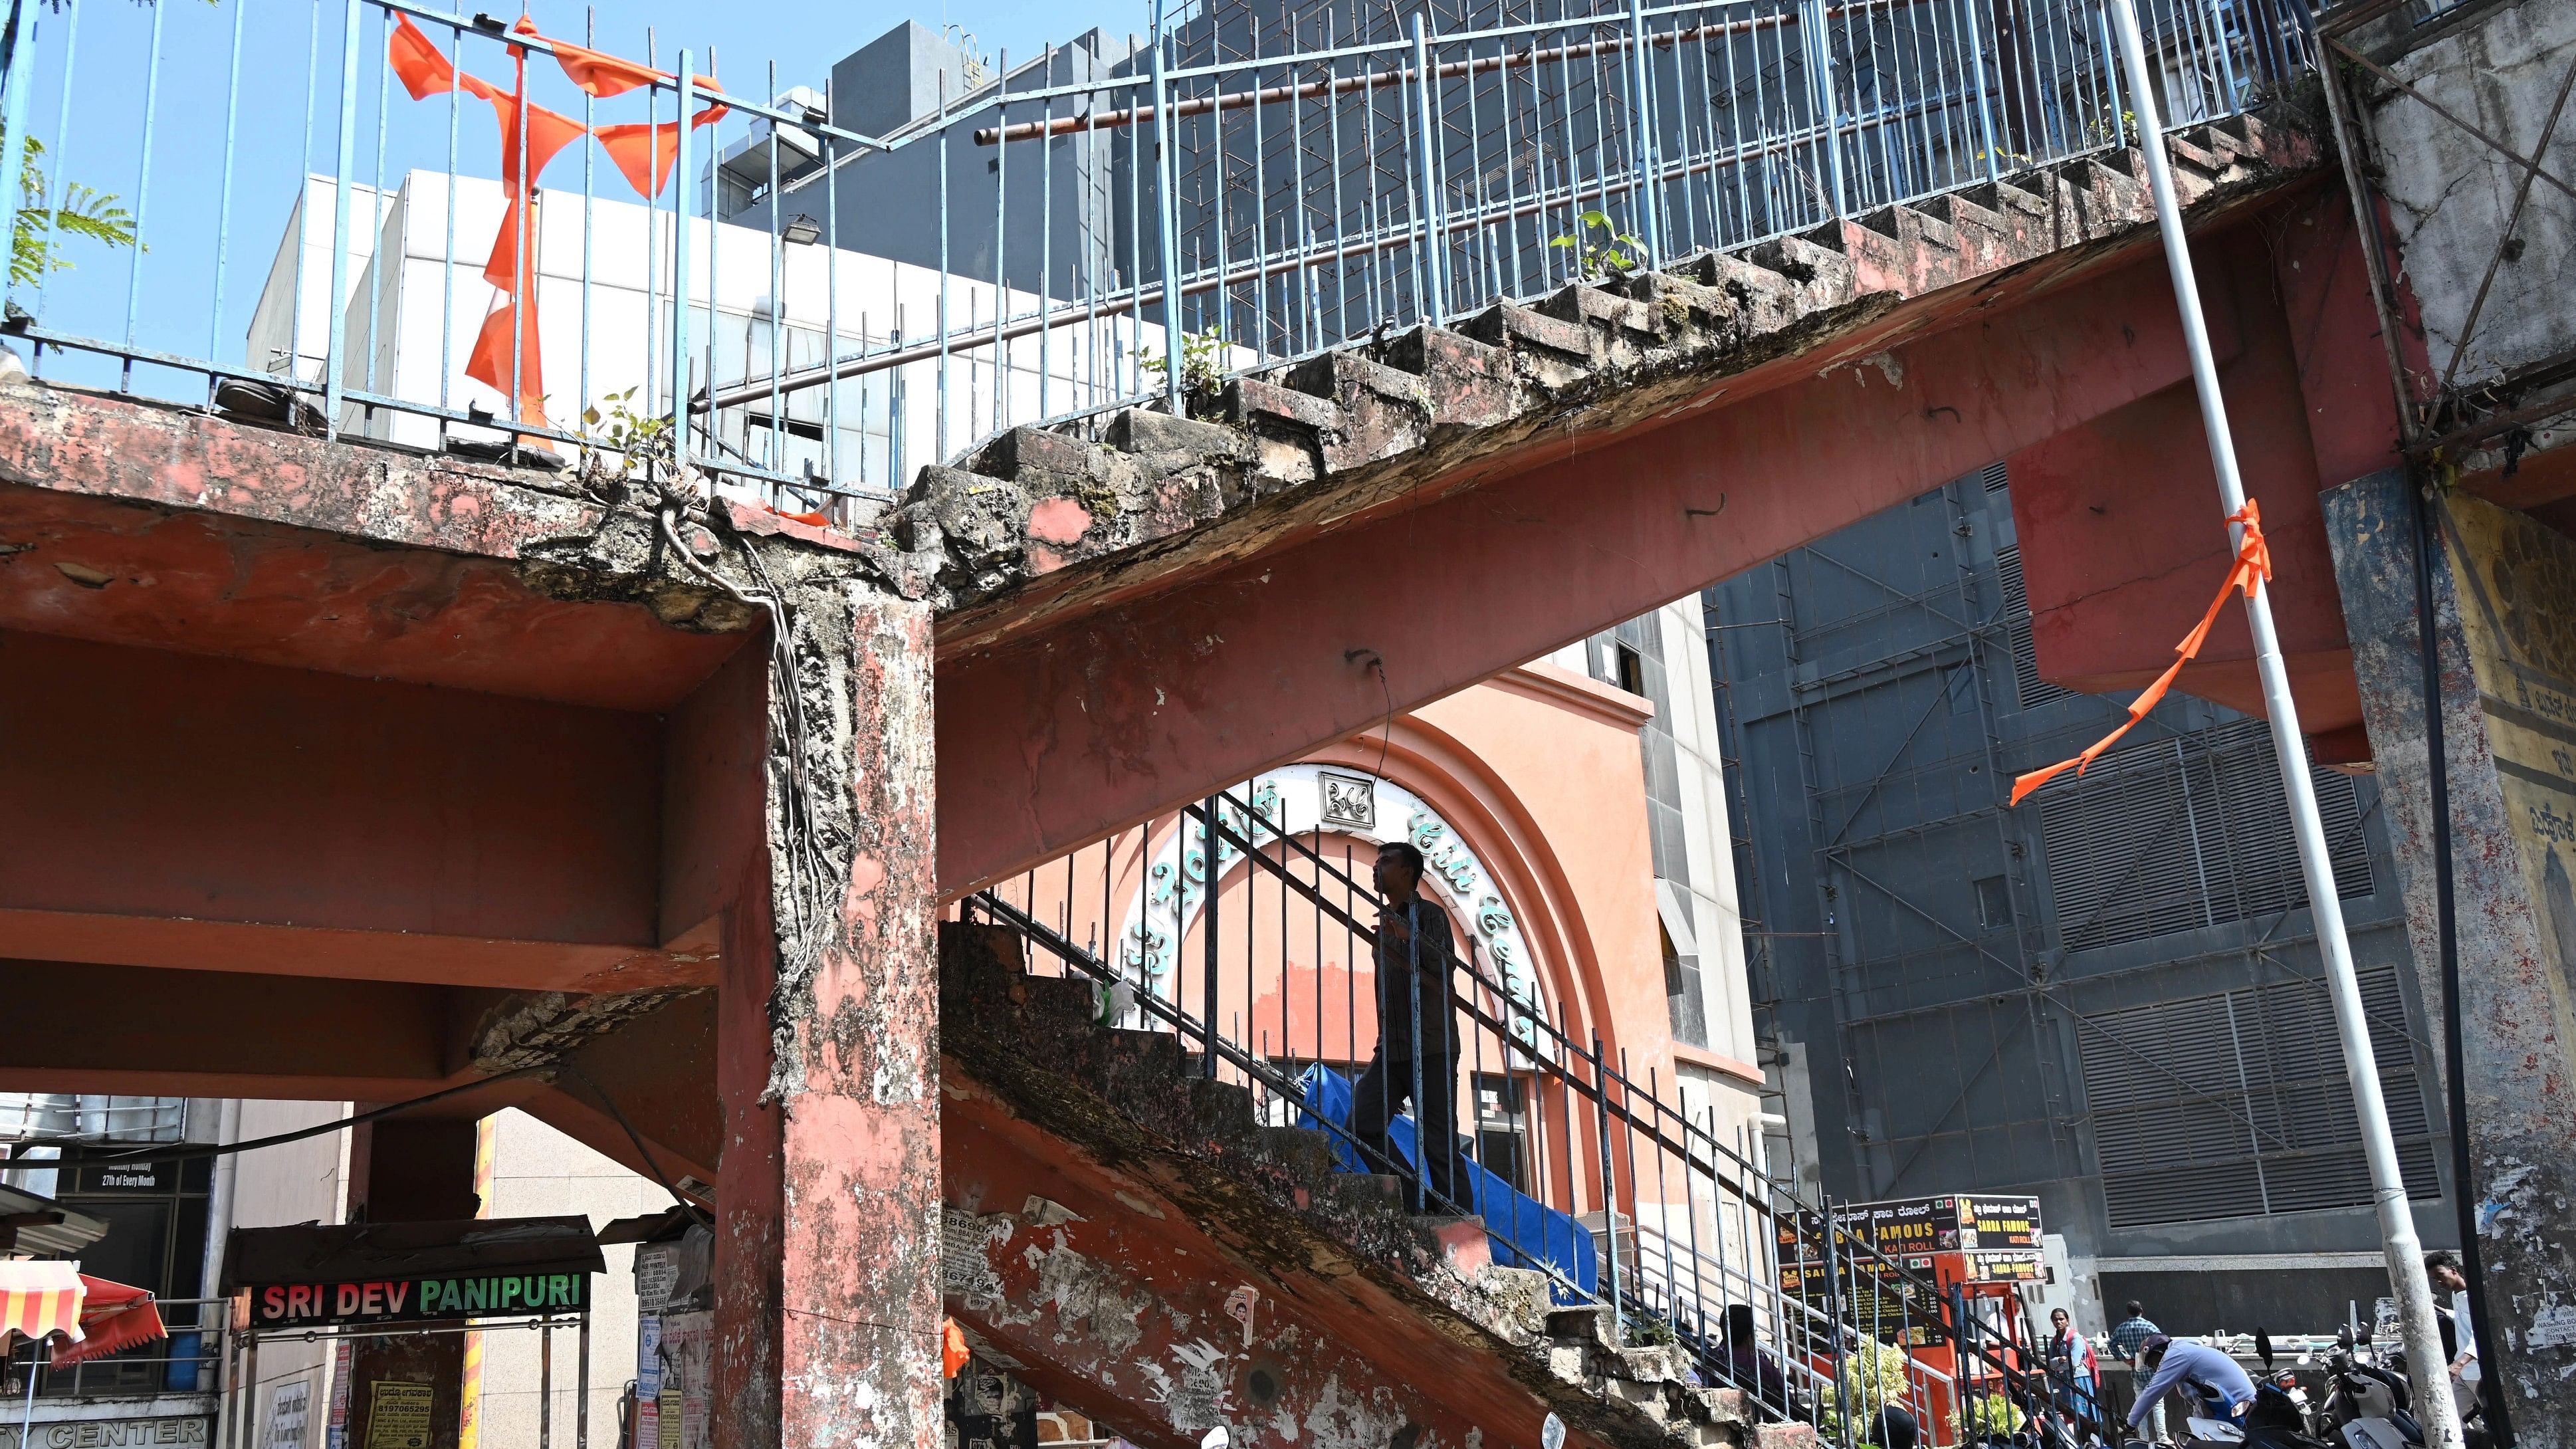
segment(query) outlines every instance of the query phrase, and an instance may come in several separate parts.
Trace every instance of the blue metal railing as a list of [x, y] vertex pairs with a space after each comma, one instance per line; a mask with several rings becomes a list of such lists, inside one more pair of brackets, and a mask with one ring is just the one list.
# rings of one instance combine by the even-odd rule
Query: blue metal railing
[[[1138, 47], [1092, 35], [1013, 66], [944, 51], [931, 108], [871, 135], [839, 123], [867, 99], [801, 92], [715, 93], [647, 46], [627, 88], [575, 84], [588, 49], [408, 0], [224, 0], [214, 7], [45, 5], [11, 0], [0, 160], [29, 178], [0, 197], [21, 249], [7, 327], [40, 376], [204, 404], [221, 384], [265, 384], [313, 404], [322, 431], [432, 448], [519, 442], [568, 453], [667, 419], [695, 467], [793, 511], [879, 493], [1011, 424], [1077, 420], [1143, 401], [1184, 408], [1215, 379], [1622, 269], [1755, 242], [2120, 145], [2125, 122], [2098, 0], [1559, 0], [1536, 16], [1473, 3], [1447, 23], [1330, 5], [1193, 11]], [[2143, 0], [2174, 125], [2238, 113], [2311, 66], [2314, 52], [2299, 0]], [[80, 220], [103, 192], [125, 210], [135, 245], [120, 248]], [[496, 175], [510, 153], [532, 159], [531, 205], [514, 211]], [[424, 93], [400, 63], [404, 48], [458, 83]], [[505, 215], [529, 243], [485, 276]], [[641, 137], [675, 180], [637, 191]], [[245, 288], [240, 269], [284, 231], [265, 277]]]

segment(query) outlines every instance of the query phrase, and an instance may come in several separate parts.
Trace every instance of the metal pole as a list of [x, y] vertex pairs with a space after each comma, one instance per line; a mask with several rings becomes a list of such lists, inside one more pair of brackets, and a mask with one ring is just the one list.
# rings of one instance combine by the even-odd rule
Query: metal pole
[[1174, 129], [1170, 124], [1166, 58], [1167, 43], [1163, 0], [1156, 0], [1151, 62], [1157, 189], [1158, 264], [1162, 283], [1162, 314], [1167, 406], [1172, 417], [1186, 416], [1183, 388], [1184, 349], [1178, 309], [1180, 295], [1177, 229], [1177, 162], [1173, 151]]
[[[27, 1397], [18, 1444], [20, 1449], [26, 1449], [32, 1442], [32, 1416], [36, 1393], [38, 1366], [35, 1353], [31, 1350], [27, 1365]], [[51, 1350], [49, 1338], [46, 1348], [47, 1358], [50, 1363]]]
[[[230, 1230], [240, 1153], [226, 1153], [215, 1162], [208, 1206], [204, 1253], [198, 1295], [205, 1299], [219, 1298], [222, 1268]], [[214, 1326], [218, 1312], [229, 1313], [229, 1303], [197, 1306], [202, 1368], [199, 1377], [201, 1388], [211, 1388], [220, 1362], [210, 1346], [221, 1342], [222, 1327]], [[240, 1138], [241, 1100], [225, 1099], [218, 1111], [217, 1143], [228, 1146]]]
[[538, 1330], [540, 1337], [540, 1388], [538, 1404], [538, 1449], [551, 1449], [551, 1425], [552, 1395], [551, 1378], [552, 1346], [551, 1342], [553, 1327], [551, 1320], [541, 1321]]
[[578, 1361], [576, 1372], [575, 1430], [576, 1438], [575, 1449], [588, 1449], [588, 1400], [590, 1389], [591, 1331], [591, 1312], [587, 1307], [580, 1314], [577, 1343]]
[[[2400, 1309], [2401, 1335], [2422, 1390], [2417, 1394], [2429, 1449], [2453, 1449], [2462, 1443], [2460, 1424], [2447, 1390], [2429, 1286], [2399, 1164], [2284, 660], [2266, 593], [2258, 579], [2245, 604], [2264, 696], [2334, 1010], [2379, 1216], [2386, 1260]], [[2193, 375], [2224, 508], [2233, 515], [2246, 500], [2198, 296], [2192, 263], [2165, 152], [2162, 127], [2132, 0], [2104, 0], [2116, 27]], [[2231, 531], [2231, 546], [2241, 542], [2241, 528]]]

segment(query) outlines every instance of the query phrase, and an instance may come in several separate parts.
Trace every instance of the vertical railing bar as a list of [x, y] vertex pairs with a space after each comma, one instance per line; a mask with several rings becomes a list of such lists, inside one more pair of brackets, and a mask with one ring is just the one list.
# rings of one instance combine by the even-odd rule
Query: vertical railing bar
[[[592, 350], [594, 307], [593, 289], [596, 176], [593, 148], [585, 144], [582, 149], [582, 193], [583, 201], [581, 237], [579, 343], [574, 418], [577, 430], [587, 437], [592, 430], [588, 417], [595, 402], [592, 383]], [[585, 6], [584, 46], [596, 49], [596, 6]], [[583, 124], [586, 131], [595, 130], [595, 98], [585, 86], [583, 90]], [[588, 1331], [585, 1315], [584, 1334]], [[586, 1352], [583, 1367], [587, 1370]]]
[[[1312, 220], [1307, 173], [1304, 122], [1307, 105], [1303, 100], [1292, 100], [1289, 105], [1291, 137], [1291, 178], [1296, 227], [1296, 242], [1301, 260], [1290, 291], [1300, 301], [1287, 325], [1294, 346], [1299, 352], [1317, 347], [1322, 324], [1316, 301]], [[1293, 54], [1298, 47], [1294, 18], [1284, 21], [1289, 27], [1289, 48]], [[1292, 84], [1297, 82], [1301, 72], [1293, 66], [1289, 73]]]
[[[9, 45], [4, 77], [0, 77], [0, 126], [5, 126], [5, 144], [0, 144], [0, 237], [5, 237], [10, 245], [9, 272], [0, 274], [0, 295], [5, 295], [15, 278], [17, 226], [22, 205], [28, 122], [33, 84], [32, 59], [36, 45], [37, 18], [31, 0], [10, 0], [6, 17]], [[36, 261], [37, 278], [41, 279], [51, 260], [50, 176], [45, 195], [40, 197], [44, 227]], [[28, 1372], [32, 1380], [35, 1371], [32, 1356]], [[68, 75], [63, 89], [67, 98], [70, 90]]]
[[[213, 290], [209, 316], [208, 360], [220, 360], [222, 353], [221, 339], [223, 303], [227, 277], [240, 93], [240, 63], [247, 4], [236, 4], [233, 9], [233, 24], [227, 62], [226, 108], [218, 213], [214, 240]], [[66, 95], [70, 91], [68, 72], [65, 79]], [[0, 177], [9, 174], [5, 166], [0, 166]], [[245, 369], [254, 365], [245, 355]], [[214, 378], [208, 378], [210, 395]]]
[[[128, 249], [128, 279], [124, 342], [129, 350], [137, 344], [141, 262], [149, 247], [147, 224], [152, 153], [157, 117], [158, 83], [166, 6], [154, 5], [146, 70], [143, 123], [138, 146], [137, 192], [132, 224], [134, 245]], [[134, 362], [130, 355], [121, 360], [119, 391], [131, 391]], [[344, 114], [344, 146], [354, 146], [354, 113]], [[14, 198], [19, 177], [5, 178]], [[17, 116], [17, 134], [24, 135], [24, 114]], [[351, 51], [350, 75], [354, 78], [354, 50]], [[357, 11], [352, 6], [350, 23], [356, 24]], [[344, 98], [344, 112], [355, 103]], [[14, 248], [14, 220], [10, 240]], [[32, 26], [26, 38], [32, 42]]]
[[[938, 274], [936, 307], [937, 359], [933, 424], [935, 457], [944, 464], [950, 456], [947, 423], [950, 388], [950, 319], [949, 300], [950, 274], [948, 74], [944, 68], [937, 72], [936, 147], [935, 165], [938, 173]], [[898, 488], [903, 487], [900, 477], [890, 481]]]
[[[695, 95], [691, 52], [685, 45], [678, 51], [675, 92], [677, 121], [675, 151], [674, 225], [671, 320], [670, 327], [672, 370], [666, 402], [670, 411], [675, 487], [685, 481], [687, 465], [690, 355], [688, 318], [690, 209], [686, 200], [695, 174], [691, 164], [693, 132], [689, 113]], [[710, 293], [710, 333], [713, 329], [715, 297]]]
[[1187, 416], [1183, 393], [1185, 360], [1178, 302], [1181, 295], [1178, 242], [1176, 130], [1170, 123], [1169, 54], [1172, 38], [1166, 33], [1164, 0], [1155, 0], [1151, 65], [1157, 190], [1158, 265], [1162, 291], [1161, 309], [1167, 410], [1174, 418]]
[[1659, 139], [1655, 132], [1656, 112], [1653, 102], [1654, 85], [1649, 28], [1643, 13], [1643, 0], [1628, 0], [1628, 48], [1631, 54], [1636, 94], [1634, 107], [1637, 136], [1635, 162], [1637, 187], [1641, 196], [1645, 218], [1643, 233], [1645, 268], [1656, 269], [1669, 251], [1669, 240], [1664, 231], [1662, 208], [1662, 184], [1656, 160], [1659, 153]]
[[[44, 219], [43, 239], [49, 256], [55, 228], [54, 210], [68, 185], [68, 138], [73, 96], [77, 92], [76, 65], [81, 16], [87, 6], [69, 6], [57, 120], [45, 188], [40, 198]], [[0, 188], [12, 208], [21, 202], [24, 152], [8, 163], [10, 183]], [[40, 324], [47, 312], [49, 267], [40, 267], [34, 281], [33, 314]], [[43, 376], [43, 348], [32, 348], [27, 363], [32, 375]], [[19, 123], [9, 125], [11, 135], [26, 135], [23, 111]], [[31, 0], [18, 0], [21, 17], [31, 16]], [[31, 84], [12, 87], [32, 102]], [[14, 254], [16, 222], [13, 214], [9, 233]], [[35, 30], [29, 26], [26, 42], [31, 48]], [[302, 256], [299, 248], [297, 277], [300, 284]], [[290, 364], [294, 344], [290, 338]]]
[[[1010, 146], [997, 144], [993, 170], [995, 181], [994, 272], [995, 302], [991, 363], [993, 370], [993, 432], [1008, 429], [1009, 353], [1003, 327], [1010, 311], [1010, 292], [1007, 269], [1007, 163]], [[997, 130], [1006, 131], [1009, 81], [1008, 50], [997, 50], [994, 113]]]
[[[448, 91], [446, 169], [444, 183], [444, 237], [441, 256], [440, 349], [437, 403], [443, 412], [451, 409], [458, 196], [459, 86]], [[462, 53], [462, 30], [450, 26], [448, 63], [452, 73], [460, 66]], [[450, 424], [442, 416], [435, 431], [441, 450], [446, 446]], [[653, 247], [648, 210], [647, 246], [649, 260]], [[649, 329], [651, 285], [648, 281], [646, 309]], [[651, 356], [648, 339], [647, 358]]]
[[[837, 177], [839, 168], [836, 137], [828, 133], [822, 138], [824, 158], [824, 206], [826, 358], [838, 358], [841, 346], [838, 305]], [[843, 387], [837, 378], [827, 386], [823, 402], [824, 424], [824, 479], [828, 486], [839, 487], [840, 436], [838, 402]], [[855, 486], [866, 487], [867, 380], [864, 374], [859, 378], [858, 476]], [[836, 129], [840, 128], [836, 82], [827, 74], [824, 89], [826, 117]], [[866, 315], [862, 312], [857, 350], [867, 350]], [[851, 505], [836, 502], [829, 506], [845, 511]]]
[[[1201, 910], [1203, 943], [1201, 1028], [1204, 1036], [1204, 1076], [1212, 1081], [1217, 1077], [1219, 1057], [1218, 1028], [1220, 947], [1217, 890], [1218, 865], [1217, 796], [1211, 795], [1202, 802], [1202, 901]], [[1185, 854], [1182, 876], [1187, 879]]]
[[1613, 1341], [1625, 1344], [1625, 1309], [1622, 1300], [1622, 1268], [1617, 1228], [1619, 1212], [1604, 1051], [1597, 1029], [1592, 1033], [1590, 1055], [1601, 1188], [1599, 1198], [1608, 1256], [1608, 1301], [1613, 1313]]
[[[1334, 335], [1337, 339], [1349, 336], [1349, 264], [1347, 258], [1349, 215], [1342, 187], [1344, 169], [1340, 127], [1341, 103], [1337, 84], [1326, 91], [1324, 106], [1328, 130], [1328, 170], [1331, 180], [1332, 202], [1332, 223], [1336, 244], [1336, 258], [1333, 271], [1333, 294], [1340, 315]], [[1333, 46], [1335, 30], [1334, 12], [1328, 9], [1324, 17], [1325, 43], [1328, 52]], [[1339, 82], [1339, 61], [1329, 58], [1325, 61], [1327, 82]]]
[[1984, 153], [1986, 178], [1989, 184], [1999, 184], [2003, 169], [2001, 165], [2001, 141], [1996, 124], [1995, 110], [1997, 98], [1987, 75], [1985, 56], [1987, 39], [1993, 39], [1998, 46], [1997, 65], [2001, 64], [2001, 39], [1992, 22], [1990, 0], [1987, 21], [1983, 26], [1974, 25], [1978, 0], [1965, 0], [1970, 24], [1961, 28], [1968, 32], [1965, 43], [1972, 62], [1978, 101], [1977, 121]]
[[[1596, 183], [1598, 208], [1605, 217], [1611, 217], [1610, 178], [1612, 162], [1605, 116], [1611, 102], [1602, 79], [1599, 39], [1601, 26], [1596, 17], [1583, 31], [1596, 42], [1588, 49], [1585, 59], [1590, 70], [1592, 103], [1589, 109], [1592, 126], [1592, 176]], [[1578, 220], [1575, 229], [1577, 240], [1572, 250], [1575, 254], [1577, 274], [1581, 272], [1581, 259], [1588, 241], [1588, 232]], [[1570, 78], [1565, 89], [1569, 110], [1573, 103], [1573, 84]], [[1614, 232], [1621, 229], [1614, 220], [1610, 228]]]
[[[710, 396], [710, 406], [706, 409], [704, 430], [712, 449], [724, 432], [711, 400], [720, 362], [718, 346], [730, 341], [722, 326], [722, 298], [720, 254], [724, 229], [720, 215], [720, 190], [711, 177], [707, 195], [706, 283], [708, 319], [703, 377]], [[711, 127], [708, 142], [710, 172], [714, 170], [722, 154], [721, 123]], [[743, 336], [743, 373], [748, 377], [750, 364], [748, 317]], [[719, 70], [718, 51], [711, 42], [706, 52], [711, 77]], [[684, 108], [677, 120], [683, 135], [694, 130], [692, 118]], [[685, 430], [675, 441], [678, 456], [686, 458]], [[748, 412], [741, 410], [744, 444], [748, 445]], [[745, 132], [747, 141], [750, 121], [745, 117]], [[689, 183], [675, 179], [683, 188]]]
[[1040, 83], [1050, 91], [1042, 106], [1043, 135], [1049, 138], [1041, 145], [1040, 168], [1040, 216], [1041, 248], [1035, 304], [1041, 317], [1048, 319], [1038, 334], [1037, 418], [1042, 421], [1050, 416], [1050, 378], [1052, 362], [1052, 224], [1054, 212], [1052, 185], [1054, 82], [1055, 47], [1049, 42], [1042, 48]]
[[[768, 302], [770, 341], [769, 444], [766, 463], [772, 472], [786, 472], [785, 448], [787, 435], [779, 382], [786, 363], [788, 320], [785, 289], [786, 252], [785, 229], [787, 223], [780, 186], [779, 154], [783, 143], [782, 123], [770, 119], [767, 167], [767, 246], [771, 287]], [[711, 214], [711, 228], [722, 225], [722, 183], [720, 174], [710, 180], [715, 193]], [[767, 61], [767, 97], [774, 102], [779, 95], [776, 61]], [[775, 485], [763, 483], [762, 488], [774, 505], [783, 501]], [[746, 349], [744, 373], [748, 377], [750, 360]], [[708, 421], [712, 429], [716, 421], [711, 409]], [[745, 451], [749, 452], [749, 436], [746, 428]], [[715, 374], [711, 367], [709, 374], [711, 385]]]
[[[355, 111], [361, 0], [346, 0], [345, 6], [334, 207], [334, 231], [330, 291], [326, 303], [324, 366], [325, 436], [336, 440], [339, 434], [339, 412], [344, 386], [341, 374], [345, 301], [352, 220], [351, 173], [355, 140]], [[163, 7], [155, 5], [156, 28]], [[129, 335], [131, 330], [132, 306], [129, 302]]]
[[[528, 147], [530, 105], [526, 84], [526, 49], [512, 46], [517, 103], [513, 105], [515, 138], [504, 143], [515, 152], [517, 177], [508, 214], [514, 219], [516, 230], [513, 263], [511, 314], [511, 356], [508, 415], [513, 423], [528, 422], [522, 411], [525, 388], [523, 345], [528, 332], [527, 322], [536, 304], [535, 270], [530, 253], [529, 215], [536, 203], [536, 181]], [[522, 442], [522, 436], [513, 430], [507, 443], [514, 457]], [[344, 96], [344, 110], [352, 98]], [[505, 172], [513, 168], [505, 162]], [[342, 305], [335, 296], [335, 307]]]
[[[655, 375], [668, 370], [655, 365], [660, 356], [656, 346], [660, 331], [661, 254], [660, 216], [657, 195], [647, 193], [644, 262], [645, 277], [644, 312], [646, 375], [642, 388], [645, 416], [662, 416], [668, 400], [658, 397], [662, 380]], [[646, 86], [647, 127], [658, 126], [659, 87]], [[647, 65], [658, 68], [658, 28], [649, 25], [646, 29]], [[452, 274], [454, 137], [451, 118], [450, 270]], [[680, 189], [674, 189], [674, 212], [679, 208]], [[647, 141], [657, 153], [658, 139]], [[657, 131], [647, 129], [647, 137], [658, 137]]]
[[1444, 228], [1440, 173], [1442, 144], [1434, 97], [1438, 82], [1430, 66], [1430, 54], [1422, 12], [1417, 11], [1412, 19], [1418, 114], [1421, 211], [1423, 229], [1425, 299], [1422, 320], [1435, 327], [1443, 324], [1448, 296], [1446, 273], [1447, 235]]
[[[1474, 67], [1477, 58], [1475, 46], [1471, 43], [1464, 54], [1469, 68], [1462, 81], [1465, 93], [1466, 127], [1469, 155], [1468, 185], [1464, 190], [1464, 203], [1475, 223], [1465, 232], [1466, 271], [1472, 277], [1482, 273], [1483, 291], [1472, 295], [1462, 311], [1472, 312], [1503, 292], [1500, 259], [1491, 239], [1495, 227], [1486, 184], [1487, 173], [1482, 162], [1481, 81]], [[1505, 168], [1508, 173], [1508, 151], [1506, 145]], [[1482, 267], [1475, 261], [1481, 255]]]
[[[1658, 1145], [1656, 1152], [1656, 1178], [1658, 1189], [1658, 1238], [1663, 1250], [1666, 1282], [1663, 1318], [1678, 1329], [1682, 1322], [1679, 1307], [1678, 1281], [1673, 1260], [1666, 1150]], [[1655, 1128], [1659, 1133], [1665, 1112], [1656, 1068], [1649, 1064], [1648, 1094], [1655, 1111]], [[1685, 1191], [1686, 1218], [1696, 1214]], [[1632, 1139], [1631, 1179], [1633, 1196], [1635, 1174]], [[1627, 1069], [1628, 1052], [1622, 1048], [1623, 1071]]]
[[[318, 90], [319, 26], [324, 0], [313, 0], [308, 16], [308, 66], [301, 146], [298, 154], [296, 263], [287, 362], [288, 377], [302, 384], [301, 366], [304, 356], [305, 276], [309, 250], [307, 239], [316, 225], [311, 213], [311, 150]], [[76, 16], [82, 7], [73, 7]]]
[[[364, 365], [368, 392], [387, 393], [400, 385], [398, 364], [388, 387], [379, 387], [375, 362], [381, 346], [381, 298], [384, 290], [386, 261], [383, 251], [383, 223], [389, 209], [384, 200], [384, 167], [387, 141], [392, 11], [378, 10], [379, 38], [376, 77], [377, 102], [370, 220], [372, 265], [376, 273], [376, 284], [368, 288], [367, 354]], [[397, 281], [406, 259], [407, 248], [398, 249], [392, 261]], [[375, 410], [372, 404], [362, 407], [362, 421], [372, 431]], [[410, 226], [406, 207], [405, 232]]]
[[[1880, 63], [1877, 27], [1874, 16], [1875, 0], [1862, 0], [1857, 8], [1872, 84], [1877, 93], [1873, 104], [1864, 112], [1855, 82], [1853, 103], [1854, 113], [1854, 161], [1863, 161], [1867, 153], [1862, 127], [1865, 123], [1876, 128], [1883, 190], [1871, 188], [1868, 167], [1862, 167], [1860, 210], [1866, 211], [1893, 199], [1894, 161], [1890, 131], [1894, 122], [1886, 96], [1885, 73]], [[1851, 8], [1846, 8], [1843, 18], [1845, 33], [1848, 37], [1854, 22]], [[1897, 111], [1901, 115], [1901, 96]]]

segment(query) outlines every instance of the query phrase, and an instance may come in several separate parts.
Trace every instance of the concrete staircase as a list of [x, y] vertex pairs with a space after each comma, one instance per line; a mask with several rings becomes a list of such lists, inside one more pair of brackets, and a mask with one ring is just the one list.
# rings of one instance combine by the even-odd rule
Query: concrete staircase
[[1176, 1035], [1096, 1026], [1088, 979], [1028, 975], [1020, 935], [998, 926], [947, 924], [941, 932], [947, 1303], [993, 1363], [1153, 1449], [1186, 1449], [1217, 1424], [1270, 1441], [1348, 1449], [1533, 1445], [1553, 1412], [1576, 1442], [1633, 1449], [1728, 1446], [1793, 1449], [1813, 1439], [1808, 1426], [1762, 1422], [1739, 1388], [1711, 1381], [1683, 1347], [1620, 1342], [1608, 1308], [1554, 1306], [1542, 1272], [1496, 1266], [1475, 1220], [1411, 1215], [1394, 1178], [1337, 1172], [1324, 1133], [1262, 1123], [1248, 1088], [1209, 1079]]

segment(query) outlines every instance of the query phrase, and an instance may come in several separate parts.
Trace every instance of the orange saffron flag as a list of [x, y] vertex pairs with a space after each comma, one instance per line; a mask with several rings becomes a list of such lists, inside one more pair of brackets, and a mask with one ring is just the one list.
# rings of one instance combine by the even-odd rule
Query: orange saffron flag
[[[641, 195], [656, 196], [668, 183], [675, 163], [680, 122], [594, 128], [526, 101], [525, 47], [510, 48], [519, 68], [514, 89], [505, 91], [472, 75], [463, 75], [408, 16], [397, 15], [388, 43], [388, 64], [415, 101], [461, 89], [492, 104], [500, 132], [505, 210], [482, 274], [503, 296], [486, 316], [467, 359], [466, 375], [514, 398], [520, 420], [546, 427], [533, 263], [520, 257], [521, 231], [536, 236], [535, 181], [556, 154], [587, 135], [598, 140], [620, 172]], [[570, 81], [594, 97], [610, 97], [672, 77], [644, 65], [579, 46], [548, 40], [559, 65]], [[729, 112], [721, 102], [708, 105], [689, 120], [692, 126], [713, 125]], [[525, 13], [512, 28], [519, 35], [545, 40]], [[719, 96], [722, 88], [710, 77], [694, 76], [698, 89]]]
[[2258, 503], [2249, 498], [2244, 507], [2225, 521], [2243, 526], [2237, 552], [2226, 579], [2201, 620], [2177, 647], [2177, 659], [2130, 704], [2126, 722], [2077, 756], [2016, 777], [2009, 804], [2017, 806], [2023, 798], [2056, 776], [2072, 768], [2079, 777], [2090, 763], [2146, 716], [2168, 691], [2183, 667], [2197, 655], [2231, 592], [2241, 590], [2250, 600], [2259, 584], [2273, 578], [2267, 545], [2260, 530]]
[[955, 1378], [971, 1358], [971, 1353], [960, 1327], [954, 1319], [943, 1317], [942, 1347], [944, 1378]]

